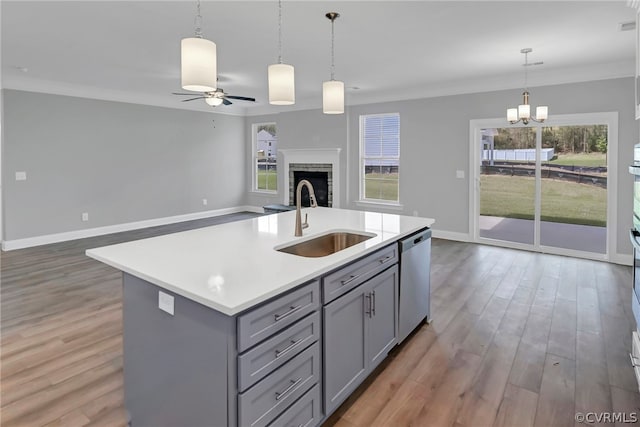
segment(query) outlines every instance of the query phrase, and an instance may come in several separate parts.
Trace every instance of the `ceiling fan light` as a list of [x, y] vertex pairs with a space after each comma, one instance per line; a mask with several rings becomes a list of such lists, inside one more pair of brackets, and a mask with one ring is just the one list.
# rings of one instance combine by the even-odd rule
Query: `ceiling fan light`
[[332, 80], [323, 82], [323, 114], [340, 114], [344, 113], [344, 83], [341, 81]]
[[181, 39], [181, 66], [182, 88], [186, 90], [198, 92], [211, 92], [216, 90], [217, 84], [217, 67], [216, 44], [209, 40], [197, 37]]
[[516, 108], [509, 108], [507, 111], [507, 120], [510, 122], [517, 122], [518, 118], [518, 109]]
[[518, 106], [518, 118], [521, 119], [529, 119], [530, 117], [530, 105], [527, 104], [523, 104]]
[[547, 119], [548, 117], [548, 106], [538, 106], [536, 109], [536, 118], [538, 121], [542, 121]]
[[294, 67], [291, 65], [280, 63], [269, 65], [268, 70], [269, 103], [273, 105], [291, 105], [295, 103], [295, 84]]
[[222, 104], [223, 103], [223, 99], [215, 96], [211, 97], [209, 97], [205, 98], [205, 101], [208, 105], [213, 106], [218, 106]]

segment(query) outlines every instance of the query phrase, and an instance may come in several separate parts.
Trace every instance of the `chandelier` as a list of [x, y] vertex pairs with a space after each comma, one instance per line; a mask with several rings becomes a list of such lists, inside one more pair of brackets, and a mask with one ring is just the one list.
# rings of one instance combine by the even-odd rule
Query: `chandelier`
[[527, 71], [529, 66], [542, 65], [543, 61], [532, 63], [528, 63], [528, 54], [533, 50], [530, 48], [525, 48], [519, 51], [525, 55], [525, 63], [523, 64], [525, 72], [525, 82], [523, 96], [523, 102], [516, 108], [511, 108], [507, 109], [507, 119], [511, 124], [515, 124], [521, 121], [526, 125], [531, 121], [542, 123], [548, 118], [548, 106], [538, 106], [536, 109], [536, 117], [531, 117], [531, 110], [529, 102], [529, 95], [527, 78], [528, 76]]

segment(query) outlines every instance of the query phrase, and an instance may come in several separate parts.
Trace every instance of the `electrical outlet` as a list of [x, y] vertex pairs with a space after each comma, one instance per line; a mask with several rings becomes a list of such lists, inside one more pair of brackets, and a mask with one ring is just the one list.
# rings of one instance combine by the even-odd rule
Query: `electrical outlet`
[[413, 211], [413, 216], [417, 217], [418, 215], [418, 211], [416, 210]]
[[456, 173], [456, 177], [460, 179], [463, 179], [465, 177], [465, 173], [464, 170], [457, 170]]
[[83, 212], [85, 213], [82, 213], [81, 217], [83, 222], [85, 222], [89, 220], [89, 214], [87, 212]]
[[18, 181], [23, 181], [27, 179], [27, 175], [25, 171], [19, 171], [15, 172], [15, 180]]
[[205, 198], [203, 198], [202, 201], [203, 206], [207, 206], [208, 204], [208, 200]]
[[161, 291], [159, 291], [159, 300], [158, 298], [159, 309], [166, 312], [171, 315], [174, 315], [174, 297], [168, 294]]

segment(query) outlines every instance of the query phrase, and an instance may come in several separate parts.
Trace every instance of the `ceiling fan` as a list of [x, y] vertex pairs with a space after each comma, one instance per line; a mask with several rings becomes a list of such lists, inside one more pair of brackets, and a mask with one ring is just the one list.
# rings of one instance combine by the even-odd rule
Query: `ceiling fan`
[[[187, 102], [199, 99], [204, 99], [207, 104], [211, 106], [217, 106], [221, 104], [227, 105], [231, 105], [233, 103], [229, 99], [247, 101], [252, 102], [256, 102], [255, 98], [249, 97], [235, 96], [226, 94], [222, 88], [218, 88], [214, 91], [210, 92], [205, 92], [199, 96], [188, 99], [181, 100], [183, 102]], [[193, 96], [195, 94], [189, 93], [173, 93], [173, 95], [189, 96]]]

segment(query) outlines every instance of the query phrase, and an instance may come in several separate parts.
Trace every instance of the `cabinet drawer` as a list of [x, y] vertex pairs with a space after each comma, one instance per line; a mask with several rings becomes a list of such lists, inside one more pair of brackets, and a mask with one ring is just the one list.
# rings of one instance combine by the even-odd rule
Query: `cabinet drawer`
[[312, 427], [317, 425], [322, 417], [321, 413], [320, 386], [317, 384], [275, 420], [269, 427]]
[[319, 306], [319, 281], [314, 281], [298, 289], [238, 317], [237, 325], [238, 351], [242, 352], [316, 310]]
[[323, 278], [323, 303], [325, 304], [344, 294], [373, 276], [397, 262], [398, 258], [397, 244], [393, 244], [328, 275]]
[[318, 340], [320, 333], [320, 316], [317, 312], [312, 314], [243, 354], [238, 356], [238, 387], [241, 392], [245, 390], [292, 358], [311, 344]]
[[320, 363], [319, 344], [316, 342], [289, 362], [243, 393], [239, 394], [238, 401], [238, 417], [239, 425], [244, 426], [259, 427], [266, 426], [283, 412], [290, 405], [303, 395], [308, 390], [317, 383], [320, 376]]

